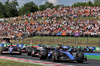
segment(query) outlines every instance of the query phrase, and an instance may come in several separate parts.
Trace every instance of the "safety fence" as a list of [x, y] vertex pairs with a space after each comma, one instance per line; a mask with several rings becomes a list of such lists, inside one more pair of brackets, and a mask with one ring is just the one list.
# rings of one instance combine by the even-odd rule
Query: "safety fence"
[[[25, 47], [26, 45], [29, 46], [36, 46], [38, 44], [13, 44], [16, 45], [18, 47]], [[6, 47], [7, 45], [11, 45], [9, 44], [0, 44], [0, 47]], [[100, 50], [100, 47], [90, 47], [94, 49], [92, 50]], [[45, 46], [58, 47], [60, 45], [43, 45]], [[81, 48], [84, 48], [84, 46], [81, 46]], [[64, 46], [67, 47], [72, 47], [70, 46]], [[77, 47], [80, 48], [80, 46]]]
[[[38, 35], [28, 36], [24, 36], [24, 38], [22, 39], [16, 39], [18, 38], [9, 41], [13, 44], [36, 44], [49, 45], [60, 45], [73, 46], [89, 46], [96, 47], [100, 47], [100, 36], [88, 36], [90, 35], [84, 36], [79, 36], [81, 35], [77, 36], [67, 35], [63, 36], [59, 35], [60, 36], [56, 35], [46, 35], [36, 34]], [[0, 42], [1, 44], [1, 39]]]
[[100, 37], [88, 37], [90, 36], [86, 37], [82, 37], [78, 36], [79, 37], [73, 36], [41, 36], [37, 35], [39, 36], [29, 37], [26, 38], [21, 40], [14, 39], [16, 40], [11, 40], [11, 43], [22, 44], [28, 44], [32, 43], [33, 44], [37, 44], [50, 45], [57, 45], [61, 44], [62, 45], [75, 46], [91, 46], [100, 47]]

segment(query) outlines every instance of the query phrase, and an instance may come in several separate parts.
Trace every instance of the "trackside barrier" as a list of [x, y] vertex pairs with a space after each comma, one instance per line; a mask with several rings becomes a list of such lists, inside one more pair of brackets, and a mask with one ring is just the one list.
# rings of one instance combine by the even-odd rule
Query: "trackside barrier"
[[[92, 47], [94, 51], [95, 50], [100, 50], [100, 47]], [[36, 46], [38, 44], [29, 45], [31, 44], [24, 44], [25, 47], [25, 45], [30, 46]], [[44, 45], [47, 46], [58, 47], [58, 45]], [[72, 46], [65, 46], [69, 48], [70, 47]], [[83, 46], [81, 46], [83, 48], [85, 47]], [[80, 47], [80, 46], [78, 46], [79, 49]]]
[[94, 51], [95, 49], [96, 51], [96, 47], [92, 47]]
[[100, 47], [96, 47], [96, 50], [100, 50]]
[[[28, 44], [17, 44], [17, 47], [24, 47], [25, 45], [30, 46], [36, 46], [38, 44], [32, 44], [34, 45]], [[100, 50], [100, 47], [92, 47], [94, 51], [95, 50]], [[9, 44], [0, 44], [0, 47], [5, 47], [7, 45], [11, 45]], [[47, 46], [58, 47], [58, 45], [44, 45]], [[70, 47], [72, 46], [68, 46], [66, 47]], [[83, 48], [85, 47], [83, 46], [81, 46]], [[80, 47], [80, 46], [78, 46], [79, 49]], [[14, 43], [14, 45], [15, 45], [15, 44]]]
[[[12, 45], [10, 44], [4, 44], [3, 48], [4, 47], [5, 47], [9, 45]], [[14, 43], [13, 45], [15, 45]]]
[[4, 44], [0, 44], [0, 47], [4, 47]]
[[[47, 46], [58, 47], [58, 45], [44, 45]], [[96, 50], [96, 47], [90, 47], [94, 49], [92, 50]], [[36, 46], [38, 44], [34, 44], [31, 46]], [[30, 44], [25, 44], [24, 47], [25, 45], [30, 46]], [[72, 46], [67, 46], [68, 48]], [[97, 51], [98, 49], [99, 51], [100, 49], [99, 50], [98, 48], [97, 46]], [[85, 47], [83, 46], [81, 46], [83, 48]], [[79, 49], [80, 47], [80, 46], [78, 46]]]
[[23, 44], [17, 44], [17, 47], [23, 47], [25, 45]]

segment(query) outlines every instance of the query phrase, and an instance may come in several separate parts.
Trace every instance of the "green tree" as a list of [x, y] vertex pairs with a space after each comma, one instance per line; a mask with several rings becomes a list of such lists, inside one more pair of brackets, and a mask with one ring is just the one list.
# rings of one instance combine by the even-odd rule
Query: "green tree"
[[39, 6], [39, 9], [40, 11], [45, 10], [48, 8], [52, 8], [50, 9], [54, 8], [54, 4], [47, 2], [45, 2], [45, 4]]
[[64, 5], [59, 5], [61, 4], [54, 6], [57, 10], [59, 7], [64, 7]]
[[94, 4], [90, 1], [89, 0], [86, 4], [86, 2], [82, 3], [84, 2], [78, 2], [73, 4], [72, 7], [76, 7], [85, 6], [94, 6]]
[[54, 8], [54, 7], [53, 3], [45, 2], [46, 7], [49, 8]]
[[39, 8], [40, 11], [45, 10], [46, 10], [46, 5], [44, 4], [42, 5], [40, 5]]
[[4, 6], [0, 1], [0, 18], [4, 17]]
[[12, 2], [10, 4], [12, 7], [16, 9], [16, 7], [18, 7], [19, 6], [17, 0], [12, 0]]
[[22, 14], [33, 12], [34, 12], [38, 11], [38, 7], [35, 3], [31, 2], [25, 4], [23, 4], [25, 5], [20, 8], [19, 7], [19, 12], [20, 16]]
[[88, 6], [94, 6], [94, 4], [90, 1], [88, 1], [87, 5], [88, 3]]
[[94, 0], [94, 3], [100, 2], [100, 0]]
[[4, 13], [5, 11], [5, 17], [13, 17], [18, 16], [18, 12], [17, 7], [18, 5], [17, 0], [12, 0], [12, 2], [11, 2], [8, 0], [5, 2], [4, 9], [5, 9]]
[[4, 3], [7, 5], [11, 4], [10, 3], [10, 1], [8, 0]]
[[100, 2], [96, 2], [98, 3], [94, 3], [95, 6], [100, 6]]

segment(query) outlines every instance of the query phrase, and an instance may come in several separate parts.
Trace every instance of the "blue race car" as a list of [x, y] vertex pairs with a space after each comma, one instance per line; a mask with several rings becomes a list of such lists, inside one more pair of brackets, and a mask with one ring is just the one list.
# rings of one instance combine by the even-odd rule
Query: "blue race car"
[[[75, 53], [77, 54], [72, 54], [74, 53], [70, 50], [67, 50], [67, 48], [55, 48], [55, 50], [51, 50], [53, 51], [48, 52], [44, 50], [40, 52], [39, 58], [45, 59], [47, 59], [45, 58], [50, 59], [54, 62], [55, 61], [64, 60], [68, 60], [77, 61], [79, 63], [84, 63], [82, 62], [87, 61], [87, 57], [83, 55], [85, 54], [81, 51], [80, 50]], [[74, 55], [75, 55], [75, 56], [74, 57]]]

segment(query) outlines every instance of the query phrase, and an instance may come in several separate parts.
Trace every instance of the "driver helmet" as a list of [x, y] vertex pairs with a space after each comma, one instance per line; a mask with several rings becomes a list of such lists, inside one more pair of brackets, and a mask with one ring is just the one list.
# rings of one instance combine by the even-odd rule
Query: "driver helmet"
[[61, 49], [62, 49], [62, 45], [60, 45], [56, 48]]

